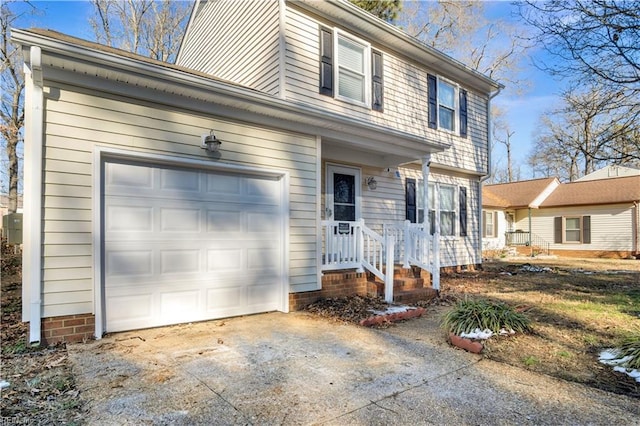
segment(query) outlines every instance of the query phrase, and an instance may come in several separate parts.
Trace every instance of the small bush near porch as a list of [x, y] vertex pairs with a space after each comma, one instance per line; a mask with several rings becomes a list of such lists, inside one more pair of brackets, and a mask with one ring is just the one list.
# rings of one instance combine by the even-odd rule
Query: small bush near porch
[[600, 351], [622, 345], [628, 339], [640, 335], [640, 260], [564, 259], [525, 260], [521, 258], [507, 261], [503, 259], [483, 264], [484, 271], [450, 274], [442, 277], [441, 296], [460, 299], [478, 297], [519, 307], [531, 321], [531, 332], [507, 337], [493, 336], [485, 345], [484, 356], [497, 361], [601, 389], [640, 398], [640, 383], [622, 373], [614, 372], [612, 368], [599, 362]]

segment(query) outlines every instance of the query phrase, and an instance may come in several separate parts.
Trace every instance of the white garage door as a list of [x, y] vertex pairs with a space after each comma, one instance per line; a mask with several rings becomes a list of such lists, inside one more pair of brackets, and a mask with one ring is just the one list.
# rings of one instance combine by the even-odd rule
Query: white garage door
[[104, 162], [103, 214], [104, 258], [104, 296], [106, 331], [118, 331], [270, 311], [281, 309], [285, 292], [282, 267], [283, 259], [282, 184], [277, 178], [114, 161]]

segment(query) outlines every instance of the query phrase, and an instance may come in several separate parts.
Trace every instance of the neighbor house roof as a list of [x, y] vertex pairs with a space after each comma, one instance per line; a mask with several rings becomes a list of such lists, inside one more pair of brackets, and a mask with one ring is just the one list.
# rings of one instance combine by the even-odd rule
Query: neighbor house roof
[[626, 203], [640, 201], [640, 176], [630, 176], [618, 178], [609, 178], [597, 180], [579, 181], [570, 183], [562, 184], [552, 192], [550, 196], [541, 203], [540, 207], [571, 206]]
[[560, 182], [555, 178], [538, 179], [501, 184], [489, 185], [484, 185], [482, 190], [483, 202], [483, 206], [491, 207], [514, 208], [537, 208], [544, 196], [554, 189]]

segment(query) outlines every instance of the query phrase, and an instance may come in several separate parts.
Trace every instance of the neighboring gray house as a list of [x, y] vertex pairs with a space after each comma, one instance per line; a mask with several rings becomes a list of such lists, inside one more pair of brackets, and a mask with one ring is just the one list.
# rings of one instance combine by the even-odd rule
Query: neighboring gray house
[[[502, 86], [347, 2], [281, 1], [265, 2], [197, 1], [175, 66], [47, 30], [13, 30], [13, 41], [22, 46], [26, 68], [25, 186], [23, 319], [31, 322], [30, 341], [73, 341], [107, 332], [270, 311], [296, 309], [320, 295], [339, 292], [349, 280], [376, 276], [384, 285], [386, 299], [393, 299], [393, 264], [415, 265], [430, 273], [433, 286], [438, 287], [439, 267], [481, 263], [481, 181], [489, 172], [489, 104]], [[329, 278], [333, 270], [347, 270], [339, 279]]]

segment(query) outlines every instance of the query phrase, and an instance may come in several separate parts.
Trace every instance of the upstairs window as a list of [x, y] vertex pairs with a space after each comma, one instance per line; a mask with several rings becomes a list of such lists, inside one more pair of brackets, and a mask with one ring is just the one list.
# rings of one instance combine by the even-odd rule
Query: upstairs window
[[439, 127], [453, 132], [455, 131], [455, 115], [456, 109], [455, 94], [456, 90], [454, 86], [441, 80], [438, 80], [438, 117]]
[[453, 84], [433, 75], [428, 75], [428, 124], [430, 128], [445, 130], [451, 132], [458, 132], [460, 136], [467, 137], [467, 92]]
[[340, 98], [346, 98], [361, 103], [366, 103], [366, 93], [365, 88], [367, 87], [366, 68], [366, 56], [367, 47], [343, 36], [338, 33], [337, 38], [338, 49], [336, 57], [337, 69], [338, 91], [337, 96]]
[[372, 49], [368, 43], [339, 31], [320, 27], [320, 73], [319, 90], [321, 94], [345, 101], [367, 106], [374, 110], [382, 112], [384, 95], [383, 80], [383, 60], [382, 53]]

